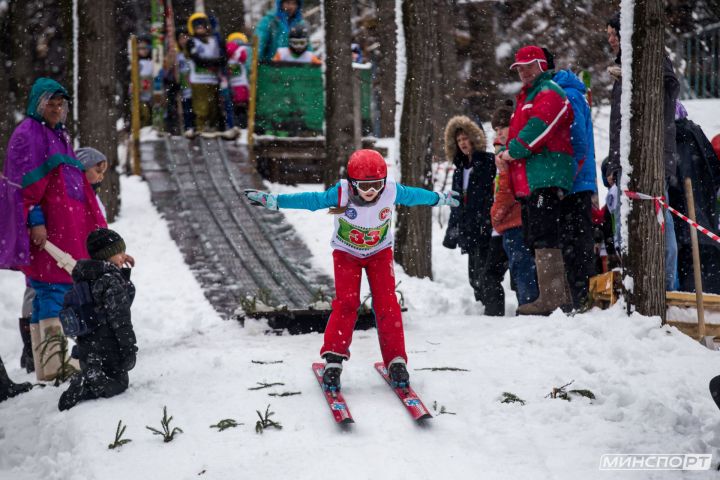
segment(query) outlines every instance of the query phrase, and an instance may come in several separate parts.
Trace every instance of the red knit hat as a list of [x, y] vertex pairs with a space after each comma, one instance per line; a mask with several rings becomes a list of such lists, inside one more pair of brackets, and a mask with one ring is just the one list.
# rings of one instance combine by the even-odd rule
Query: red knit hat
[[715, 153], [719, 160], [720, 158], [720, 134], [716, 134], [713, 138], [711, 142], [713, 149]]
[[548, 63], [542, 48], [532, 45], [531, 45], [520, 48], [515, 55], [515, 62], [509, 67], [513, 70], [516, 66], [529, 64], [537, 61], [542, 71], [547, 70]]

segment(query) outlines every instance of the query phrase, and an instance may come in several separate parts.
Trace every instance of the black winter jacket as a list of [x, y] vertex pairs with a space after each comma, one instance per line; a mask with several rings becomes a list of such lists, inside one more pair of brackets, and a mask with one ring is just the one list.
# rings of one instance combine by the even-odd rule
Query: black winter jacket
[[[460, 193], [460, 206], [451, 209], [451, 214], [443, 243], [445, 247], [453, 249], [459, 246], [463, 253], [487, 244], [492, 232], [492, 228], [490, 212], [494, 196], [494, 182], [496, 171], [493, 154], [486, 152], [474, 151], [470, 160], [459, 150], [455, 153], [454, 162], [456, 169], [453, 176], [452, 185], [453, 190]], [[467, 191], [463, 191], [463, 171], [466, 164], [472, 165]]]
[[117, 373], [130, 370], [134, 367], [137, 348], [135, 335], [131, 321], [131, 313], [130, 308], [135, 295], [135, 288], [130, 279], [130, 269], [120, 269], [108, 262], [95, 260], [79, 260], [72, 273], [72, 277], [75, 282], [88, 280], [101, 324], [90, 333], [77, 338], [78, 355], [81, 365], [89, 363], [89, 359], [101, 359], [103, 370]]
[[[677, 177], [679, 181], [676, 187], [669, 189], [669, 197], [670, 206], [687, 215], [686, 197], [684, 191], [684, 178], [690, 178], [692, 182], [697, 223], [707, 228], [714, 233], [718, 234], [718, 215], [716, 211], [716, 197], [720, 184], [720, 161], [715, 154], [711, 144], [700, 127], [689, 119], [681, 119], [676, 121], [677, 149], [679, 160], [677, 168]], [[675, 219], [675, 231], [679, 245], [690, 245], [690, 240], [689, 224], [679, 219]], [[699, 232], [698, 239], [701, 244], [717, 247], [717, 243]]]

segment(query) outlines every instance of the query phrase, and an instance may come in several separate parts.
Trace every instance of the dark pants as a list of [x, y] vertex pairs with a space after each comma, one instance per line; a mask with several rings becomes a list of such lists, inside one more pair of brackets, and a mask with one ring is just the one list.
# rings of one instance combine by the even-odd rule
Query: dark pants
[[[708, 245], [700, 244], [699, 249], [702, 277], [702, 286], [703, 292], [708, 293], [720, 294], [720, 248]], [[678, 274], [681, 291], [695, 292], [695, 285], [691, 245], [680, 244], [678, 252]]]
[[595, 272], [595, 266], [593, 228], [591, 213], [592, 204], [591, 199], [593, 192], [585, 191], [568, 195], [562, 199], [560, 206], [562, 212], [560, 221], [563, 256], [568, 283], [572, 294], [574, 307], [579, 308], [586, 302], [588, 294], [589, 279]]
[[514, 281], [518, 304], [521, 305], [534, 301], [538, 296], [538, 292], [535, 262], [531, 252], [525, 243], [521, 227], [516, 227], [503, 232], [503, 246], [508, 259], [511, 276]]
[[485, 315], [492, 316], [503, 316], [505, 312], [504, 290], [501, 283], [508, 268], [508, 260], [503, 247], [503, 236], [495, 236], [490, 238], [489, 244], [486, 253], [486, 258], [481, 281], [481, 300], [485, 308]]
[[467, 250], [468, 258], [468, 272], [469, 282], [474, 291], [475, 301], [482, 301], [483, 294], [482, 287], [482, 282], [487, 256], [488, 244], [487, 240]]
[[556, 187], [535, 189], [529, 197], [522, 200], [522, 211], [523, 232], [526, 244], [531, 251], [539, 249], [554, 249], [561, 248], [560, 222], [561, 212], [561, 196], [562, 190]]

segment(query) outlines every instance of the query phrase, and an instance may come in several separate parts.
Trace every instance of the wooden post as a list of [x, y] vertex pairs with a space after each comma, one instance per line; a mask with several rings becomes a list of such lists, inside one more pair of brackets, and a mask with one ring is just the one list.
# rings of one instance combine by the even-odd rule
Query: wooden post
[[[697, 232], [695, 228], [690, 227], [693, 262], [694, 278], [696, 294], [696, 299], [698, 322], [698, 332], [699, 340], [704, 339], [706, 331], [704, 317], [704, 305], [700, 258]], [[688, 216], [694, 222], [696, 221], [695, 206], [691, 179], [686, 177], [684, 183], [685, 194], [688, 208]]]
[[131, 116], [131, 146], [130, 144], [132, 163], [132, 174], [137, 175], [141, 175], [140, 156], [140, 103], [139, 64], [137, 44], [137, 37], [131, 34], [131, 77], [132, 93]]
[[257, 35], [253, 35], [252, 44], [252, 60], [250, 76], [250, 94], [248, 110], [248, 131], [247, 136], [249, 155], [252, 162], [255, 162], [254, 145], [254, 136], [257, 94], [258, 61], [259, 49], [259, 39]]

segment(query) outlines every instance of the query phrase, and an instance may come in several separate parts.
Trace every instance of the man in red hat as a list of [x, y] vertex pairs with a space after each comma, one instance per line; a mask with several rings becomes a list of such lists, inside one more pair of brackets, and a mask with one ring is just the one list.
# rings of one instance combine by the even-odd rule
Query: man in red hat
[[510, 123], [508, 139], [504, 149], [496, 157], [497, 167], [502, 170], [509, 169], [512, 187], [515, 195], [523, 204], [523, 227], [527, 246], [534, 251], [537, 270], [539, 295], [536, 301], [518, 307], [518, 314], [547, 315], [559, 307], [572, 309], [572, 301], [567, 284], [560, 242], [560, 200], [572, 187], [575, 172], [570, 134], [573, 112], [564, 92], [552, 79], [553, 72], [548, 70], [548, 62], [542, 49], [537, 46], [525, 46], [517, 51], [511, 69], [516, 69], [523, 86], [516, 99], [516, 108]]

